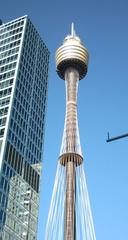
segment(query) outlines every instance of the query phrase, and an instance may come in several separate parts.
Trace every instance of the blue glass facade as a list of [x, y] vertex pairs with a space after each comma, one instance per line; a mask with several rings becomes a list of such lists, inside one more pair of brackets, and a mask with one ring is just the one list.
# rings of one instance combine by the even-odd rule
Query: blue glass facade
[[24, 239], [28, 240], [32, 240], [36, 239], [37, 231], [38, 212], [39, 202], [39, 189], [43, 140], [44, 134], [45, 114], [47, 95], [47, 86], [49, 57], [49, 51], [31, 22], [27, 16], [25, 16], [0, 26], [0, 239], [5, 240], [20, 240]]

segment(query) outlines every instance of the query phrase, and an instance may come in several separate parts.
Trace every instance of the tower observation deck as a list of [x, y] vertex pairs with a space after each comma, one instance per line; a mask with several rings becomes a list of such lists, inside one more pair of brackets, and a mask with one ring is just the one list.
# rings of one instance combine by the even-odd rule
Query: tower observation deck
[[78, 125], [77, 110], [77, 95], [79, 80], [83, 79], [87, 73], [88, 65], [88, 51], [83, 45], [80, 39], [76, 34], [74, 28], [74, 24], [72, 24], [71, 31], [71, 35], [67, 36], [64, 40], [63, 44], [57, 49], [56, 54], [56, 67], [58, 75], [61, 79], [65, 80], [66, 92], [66, 109], [64, 129], [58, 164], [58, 166], [52, 198], [47, 224], [46, 231], [46, 240], [52, 240], [50, 239], [59, 240], [96, 240], [95, 235], [92, 218], [86, 182], [84, 170], [83, 165], [83, 158], [80, 141]]

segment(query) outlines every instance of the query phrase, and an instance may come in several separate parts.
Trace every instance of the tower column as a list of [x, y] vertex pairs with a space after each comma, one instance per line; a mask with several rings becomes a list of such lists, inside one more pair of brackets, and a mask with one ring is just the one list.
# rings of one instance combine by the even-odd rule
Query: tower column
[[66, 70], [65, 75], [66, 96], [66, 109], [65, 122], [63, 135], [61, 148], [60, 153], [60, 155], [71, 152], [72, 153], [74, 152], [79, 154], [82, 155], [80, 142], [78, 126], [77, 113], [77, 94], [79, 79], [79, 74], [77, 70], [71, 67]]
[[[82, 154], [81, 153], [81, 149], [79, 135], [78, 127], [77, 112], [77, 94], [79, 78], [79, 73], [76, 68], [70, 67], [66, 69], [65, 74], [66, 96], [66, 109], [65, 124], [63, 137], [62, 142], [61, 150], [61, 154], [63, 154], [64, 165], [66, 168], [66, 190], [65, 211], [65, 219], [64, 240], [75, 240], [75, 175], [76, 165], [78, 165], [76, 158], [76, 153]], [[81, 162], [83, 161], [79, 161], [79, 165]], [[61, 164], [63, 164], [62, 161]]]
[[66, 187], [66, 193], [65, 210], [65, 227], [64, 240], [75, 240], [75, 163], [71, 162], [67, 162], [66, 167], [66, 180], [67, 178]]

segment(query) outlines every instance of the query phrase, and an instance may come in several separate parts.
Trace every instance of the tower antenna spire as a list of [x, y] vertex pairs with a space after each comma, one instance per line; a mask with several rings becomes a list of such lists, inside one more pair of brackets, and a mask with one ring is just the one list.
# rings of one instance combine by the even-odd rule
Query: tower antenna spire
[[77, 36], [76, 35], [74, 27], [74, 23], [72, 21], [71, 28], [71, 36], [73, 37]]

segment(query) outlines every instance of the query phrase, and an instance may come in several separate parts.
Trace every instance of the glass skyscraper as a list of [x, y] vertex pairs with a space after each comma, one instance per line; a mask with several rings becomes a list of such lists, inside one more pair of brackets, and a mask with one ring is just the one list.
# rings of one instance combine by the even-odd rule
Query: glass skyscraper
[[48, 77], [49, 51], [39, 35], [37, 31], [27, 16], [25, 16], [4, 24], [1, 23], [0, 30], [0, 240], [33, 240], [37, 239], [37, 228], [39, 199], [39, 189], [41, 166], [45, 118], [45, 113], [47, 98], [47, 83]]

